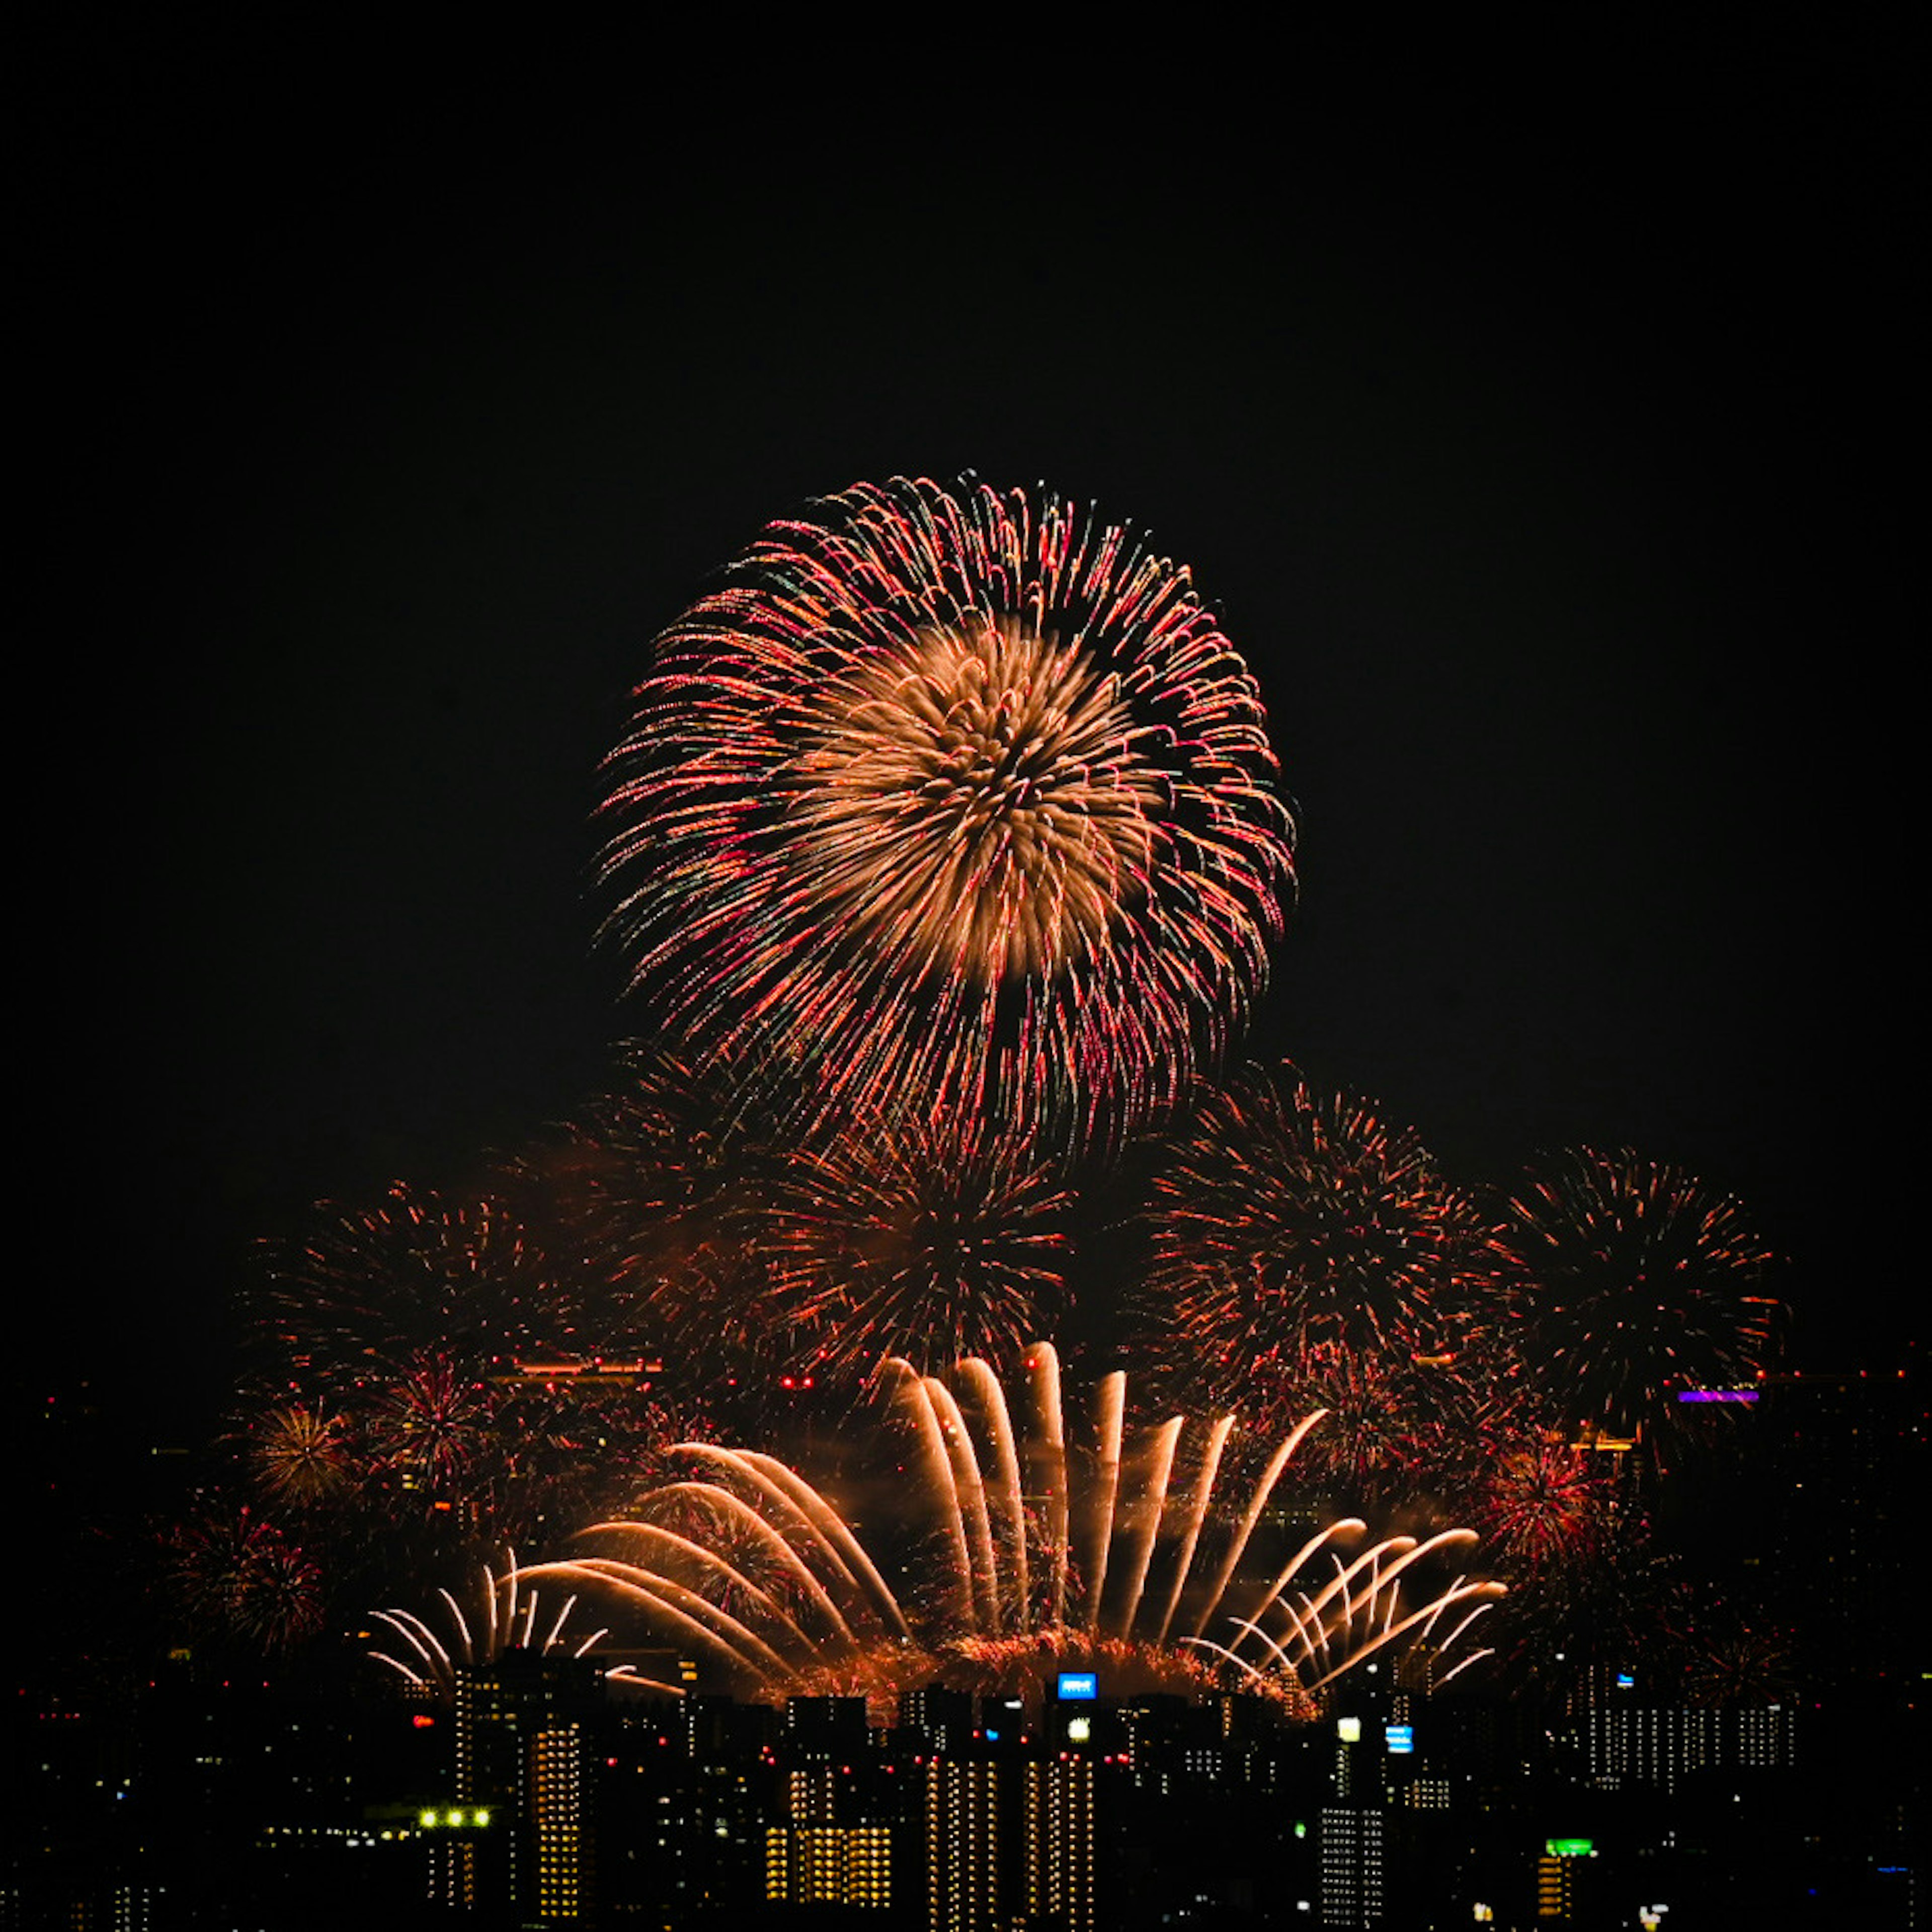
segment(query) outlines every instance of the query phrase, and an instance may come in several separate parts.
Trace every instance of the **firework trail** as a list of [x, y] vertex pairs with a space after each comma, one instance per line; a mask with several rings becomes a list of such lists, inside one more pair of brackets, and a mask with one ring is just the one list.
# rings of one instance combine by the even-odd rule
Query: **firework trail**
[[1531, 1172], [1510, 1201], [1502, 1244], [1527, 1282], [1534, 1347], [1550, 1400], [1575, 1423], [1628, 1436], [1648, 1425], [1654, 1438], [1682, 1428], [1674, 1394], [1684, 1389], [1733, 1385], [1754, 1379], [1767, 1359], [1780, 1304], [1760, 1292], [1775, 1258], [1736, 1199], [1714, 1193], [1684, 1171], [1618, 1152], [1580, 1148], [1564, 1151]]
[[878, 1693], [940, 1678], [968, 1686], [1020, 1688], [1056, 1666], [1099, 1660], [1119, 1682], [1194, 1690], [1232, 1682], [1306, 1713], [1337, 1676], [1378, 1654], [1447, 1653], [1501, 1593], [1501, 1586], [1460, 1577], [1412, 1604], [1404, 1592], [1420, 1571], [1475, 1540], [1466, 1528], [1368, 1541], [1359, 1517], [1294, 1533], [1291, 1554], [1263, 1554], [1280, 1537], [1270, 1505], [1300, 1442], [1320, 1420], [1311, 1415], [1274, 1448], [1251, 1484], [1224, 1481], [1231, 1418], [1190, 1433], [1179, 1418], [1129, 1437], [1123, 1376], [1102, 1382], [1091, 1432], [1068, 1427], [1054, 1350], [1036, 1343], [1027, 1353], [1022, 1399], [1013, 1406], [985, 1363], [968, 1360], [942, 1380], [898, 1360], [884, 1370], [901, 1474], [886, 1531], [863, 1540], [830, 1499], [773, 1457], [710, 1444], [681, 1444], [692, 1475], [644, 1498], [634, 1517], [588, 1531], [598, 1552], [523, 1572], [597, 1593], [741, 1688], [769, 1697], [843, 1688]]
[[743, 1054], [820, 1102], [925, 1117], [937, 1109], [1112, 1133], [1171, 1103], [1246, 1014], [1292, 882], [1292, 836], [1255, 685], [1181, 567], [1154, 554], [1144, 535], [1054, 496], [896, 478], [820, 500], [809, 518], [773, 524], [711, 592], [663, 635], [610, 770], [603, 876], [616, 901], [604, 928], [627, 956], [633, 980], [706, 1055]]
[[481, 1606], [468, 1618], [456, 1597], [446, 1589], [438, 1592], [447, 1613], [450, 1636], [446, 1642], [428, 1622], [407, 1611], [394, 1608], [372, 1613], [400, 1640], [401, 1656], [372, 1649], [368, 1654], [419, 1688], [450, 1691], [458, 1671], [488, 1664], [514, 1648], [542, 1654], [584, 1658], [608, 1631], [601, 1628], [580, 1639], [566, 1629], [578, 1598], [566, 1597], [554, 1612], [535, 1588], [522, 1588], [512, 1550], [500, 1579], [487, 1564], [482, 1570]]
[[1182, 1364], [1208, 1402], [1227, 1405], [1272, 1388], [1295, 1402], [1309, 1378], [1354, 1364], [1360, 1374], [1386, 1378], [1390, 1365], [1445, 1346], [1483, 1310], [1495, 1315], [1496, 1267], [1486, 1232], [1472, 1204], [1444, 1182], [1414, 1131], [1385, 1124], [1364, 1102], [1314, 1093], [1288, 1066], [1270, 1071], [1254, 1068], [1202, 1102], [1188, 1135], [1168, 1150], [1146, 1218], [1150, 1254], [1142, 1302], [1163, 1339], [1156, 1355]]

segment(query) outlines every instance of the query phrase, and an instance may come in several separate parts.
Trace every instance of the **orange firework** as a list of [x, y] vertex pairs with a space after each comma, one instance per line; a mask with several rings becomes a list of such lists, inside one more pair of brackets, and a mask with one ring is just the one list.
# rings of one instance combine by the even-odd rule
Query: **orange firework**
[[664, 635], [610, 769], [604, 873], [617, 899], [605, 928], [628, 955], [633, 980], [704, 1054], [752, 1061], [806, 1112], [831, 1103], [921, 1112], [941, 1105], [1051, 1127], [1118, 1132], [1172, 1102], [1204, 1056], [1218, 1051], [1260, 985], [1292, 877], [1292, 833], [1254, 682], [1181, 567], [1153, 552], [1144, 534], [1054, 496], [896, 478], [823, 500], [810, 518], [773, 524], [712, 592]]

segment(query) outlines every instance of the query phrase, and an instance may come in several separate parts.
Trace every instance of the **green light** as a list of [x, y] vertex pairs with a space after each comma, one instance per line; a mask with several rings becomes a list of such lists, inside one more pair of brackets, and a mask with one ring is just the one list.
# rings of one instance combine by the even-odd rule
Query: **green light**
[[438, 1814], [433, 1809], [424, 1808], [419, 1814], [419, 1826], [426, 1828], [434, 1828], [438, 1823]]
[[474, 1812], [472, 1822], [480, 1827], [487, 1827], [490, 1822], [490, 1814], [486, 1808]]
[[1552, 1838], [1546, 1840], [1546, 1854], [1553, 1857], [1594, 1856], [1594, 1841], [1587, 1838]]

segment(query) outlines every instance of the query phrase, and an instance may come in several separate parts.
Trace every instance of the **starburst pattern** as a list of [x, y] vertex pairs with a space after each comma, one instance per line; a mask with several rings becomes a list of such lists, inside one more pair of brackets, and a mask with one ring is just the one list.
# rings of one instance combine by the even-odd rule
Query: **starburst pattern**
[[1347, 1358], [1360, 1358], [1358, 1375], [1387, 1375], [1370, 1358], [1394, 1364], [1442, 1347], [1479, 1303], [1495, 1301], [1496, 1270], [1485, 1227], [1470, 1201], [1444, 1181], [1414, 1132], [1385, 1123], [1367, 1102], [1314, 1092], [1291, 1067], [1252, 1070], [1203, 1102], [1187, 1134], [1168, 1150], [1154, 1180], [1147, 1220], [1150, 1254], [1143, 1300], [1166, 1354], [1216, 1404], [1238, 1401], [1257, 1388], [1288, 1387]]
[[962, 1146], [948, 1123], [856, 1121], [777, 1170], [755, 1218], [754, 1254], [764, 1273], [760, 1322], [795, 1366], [821, 1365], [862, 1376], [890, 1354], [935, 1369], [972, 1354], [1012, 1362], [1030, 1334], [1060, 1311], [1072, 1196], [1052, 1174], [1028, 1160], [1021, 1142], [1010, 1135], [974, 1134]]
[[174, 1528], [167, 1538], [172, 1582], [190, 1618], [202, 1628], [243, 1638], [270, 1651], [290, 1648], [318, 1630], [322, 1620], [320, 1571], [300, 1544], [256, 1510], [218, 1502]]
[[298, 1402], [274, 1406], [261, 1418], [249, 1439], [249, 1456], [266, 1492], [274, 1498], [299, 1508], [340, 1501], [354, 1490], [358, 1478], [351, 1426], [346, 1416]]
[[1538, 1366], [1550, 1400], [1577, 1424], [1626, 1435], [1644, 1427], [1668, 1435], [1680, 1428], [1674, 1396], [1683, 1390], [1732, 1386], [1751, 1381], [1766, 1361], [1779, 1304], [1762, 1291], [1774, 1258], [1736, 1198], [1714, 1192], [1681, 1168], [1583, 1147], [1558, 1154], [1532, 1172], [1511, 1198], [1504, 1244], [1528, 1283]]
[[793, 1076], [810, 1102], [922, 1114], [942, 1106], [1061, 1129], [1127, 1125], [1173, 1102], [1204, 1054], [1216, 1051], [1259, 986], [1292, 874], [1292, 836], [1255, 686], [1182, 568], [1152, 552], [1144, 535], [1054, 497], [896, 478], [820, 501], [809, 518], [773, 524], [727, 578], [663, 637], [611, 768], [604, 872], [617, 898], [606, 928], [628, 954], [634, 979], [706, 1053], [742, 1052]]

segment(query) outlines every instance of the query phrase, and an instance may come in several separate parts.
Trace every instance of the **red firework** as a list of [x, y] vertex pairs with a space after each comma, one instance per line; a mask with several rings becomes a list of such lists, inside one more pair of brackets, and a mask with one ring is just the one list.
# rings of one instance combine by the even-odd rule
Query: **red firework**
[[1505, 1566], [1532, 1573], [1588, 1564], [1600, 1552], [1615, 1525], [1616, 1487], [1613, 1476], [1592, 1463], [1591, 1453], [1560, 1442], [1530, 1441], [1506, 1450], [1498, 1455], [1474, 1487], [1473, 1519]]

